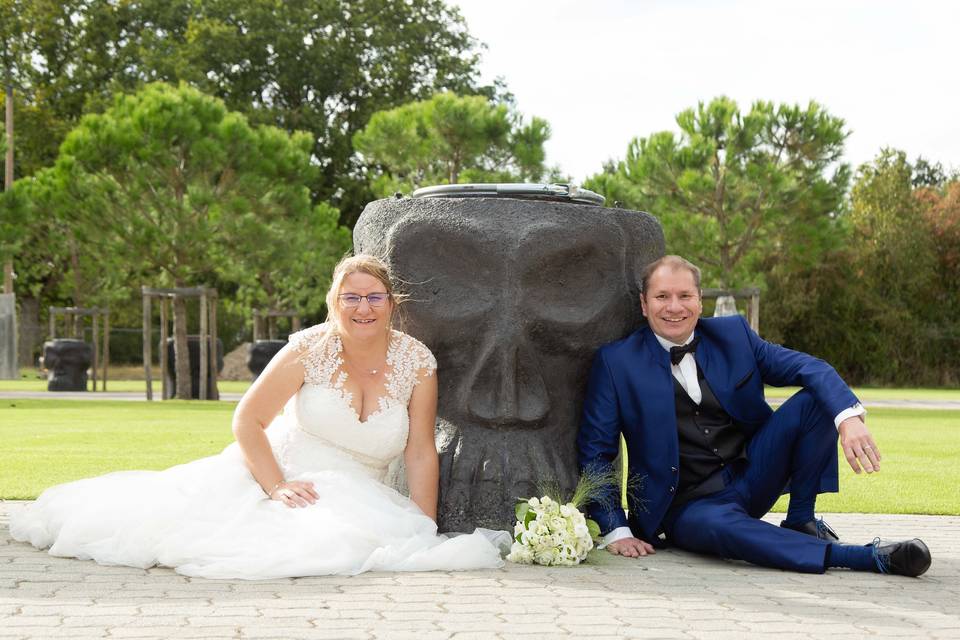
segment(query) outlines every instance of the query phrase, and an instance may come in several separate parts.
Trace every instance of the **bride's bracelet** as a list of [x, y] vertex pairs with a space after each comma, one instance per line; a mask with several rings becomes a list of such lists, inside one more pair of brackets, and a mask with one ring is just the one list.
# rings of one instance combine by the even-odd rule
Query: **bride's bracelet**
[[282, 479], [273, 486], [267, 493], [268, 497], [272, 499], [272, 495], [280, 486], [286, 482], [286, 480]]

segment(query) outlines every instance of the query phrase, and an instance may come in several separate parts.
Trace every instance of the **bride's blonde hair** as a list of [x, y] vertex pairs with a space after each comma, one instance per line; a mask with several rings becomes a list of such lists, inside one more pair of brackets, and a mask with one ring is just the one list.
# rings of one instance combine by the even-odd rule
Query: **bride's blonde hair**
[[368, 254], [358, 254], [343, 258], [337, 265], [334, 270], [330, 287], [326, 295], [327, 315], [327, 322], [335, 331], [340, 329], [334, 311], [339, 303], [339, 298], [345, 277], [355, 273], [362, 273], [376, 278], [383, 286], [393, 306], [389, 325], [392, 329], [399, 321], [398, 307], [407, 297], [397, 291], [393, 285], [392, 275], [388, 265], [378, 257]]

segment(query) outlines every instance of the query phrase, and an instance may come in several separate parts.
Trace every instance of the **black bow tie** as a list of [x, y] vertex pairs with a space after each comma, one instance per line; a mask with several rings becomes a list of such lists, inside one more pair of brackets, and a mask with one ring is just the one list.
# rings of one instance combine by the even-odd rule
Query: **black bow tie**
[[673, 365], [678, 365], [687, 353], [694, 354], [699, 341], [699, 336], [695, 336], [691, 342], [684, 346], [675, 346], [670, 348], [670, 358]]

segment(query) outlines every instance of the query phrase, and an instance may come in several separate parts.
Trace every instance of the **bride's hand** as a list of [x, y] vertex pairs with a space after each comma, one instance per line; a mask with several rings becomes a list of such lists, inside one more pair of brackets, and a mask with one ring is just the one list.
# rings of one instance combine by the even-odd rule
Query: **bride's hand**
[[284, 503], [289, 508], [304, 507], [315, 503], [319, 496], [314, 489], [313, 483], [305, 481], [284, 481], [277, 486], [270, 494], [270, 498]]

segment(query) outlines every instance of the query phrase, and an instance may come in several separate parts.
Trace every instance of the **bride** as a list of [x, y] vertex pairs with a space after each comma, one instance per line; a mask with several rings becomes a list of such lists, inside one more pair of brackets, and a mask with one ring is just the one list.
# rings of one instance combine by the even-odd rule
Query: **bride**
[[[498, 545], [506, 535], [483, 531], [449, 537], [437, 534], [438, 457], [434, 442], [437, 390], [435, 358], [420, 341], [391, 328], [400, 297], [394, 292], [386, 266], [373, 256], [359, 255], [346, 258], [336, 267], [327, 297], [328, 321], [294, 334], [239, 402], [232, 421], [236, 441], [218, 455], [159, 471], [125, 471], [48, 488], [34, 503], [11, 515], [11, 536], [56, 555], [145, 568], [161, 564], [189, 576], [254, 579], [383, 571], [457, 570], [502, 566]], [[389, 464], [403, 454], [410, 499], [383, 484]]]

